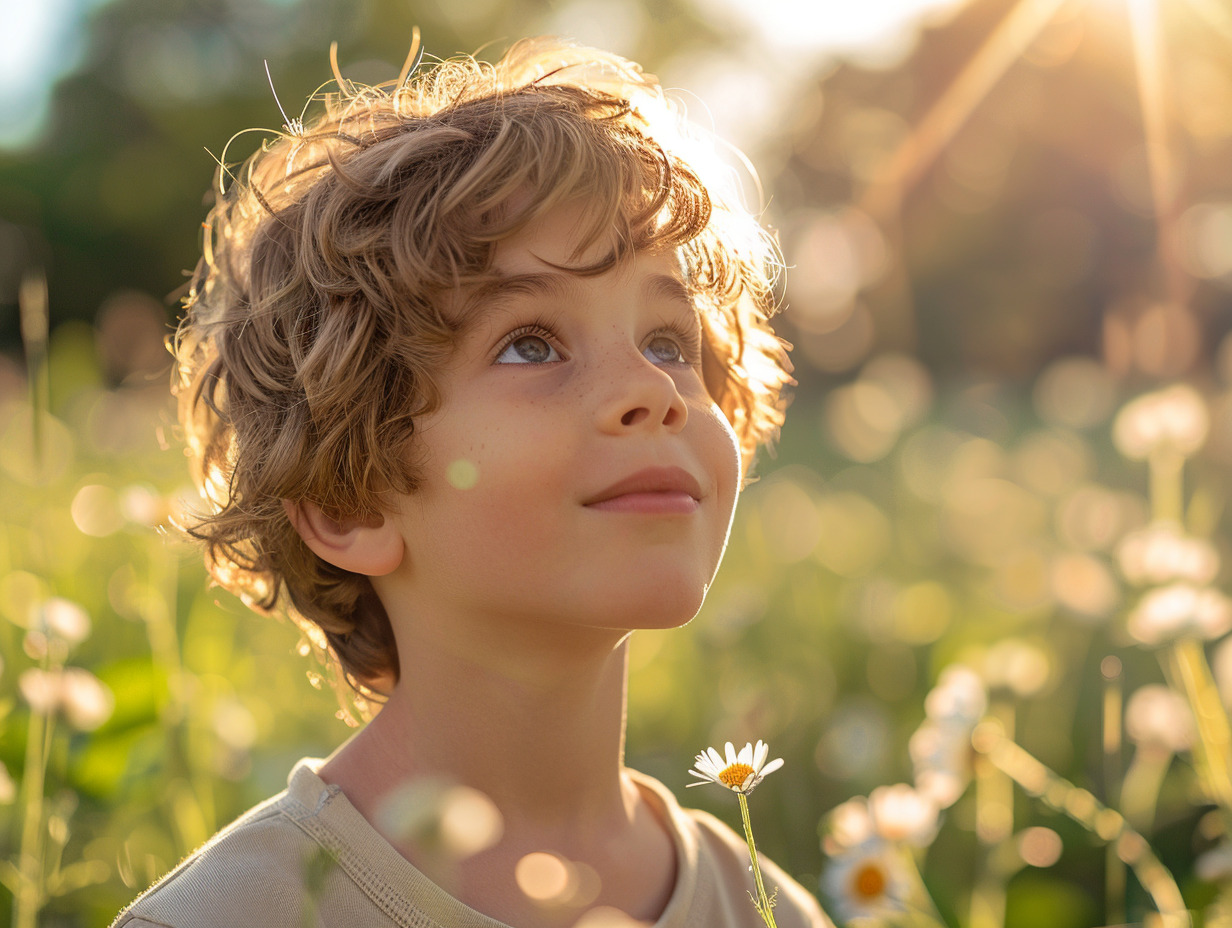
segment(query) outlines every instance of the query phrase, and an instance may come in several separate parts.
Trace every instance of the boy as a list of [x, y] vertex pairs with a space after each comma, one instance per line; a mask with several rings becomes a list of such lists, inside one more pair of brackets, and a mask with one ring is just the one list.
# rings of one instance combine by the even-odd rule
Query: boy
[[[631, 630], [684, 625], [699, 609], [725, 545], [744, 466], [779, 423], [787, 360], [764, 320], [772, 308], [773, 246], [665, 102], [655, 80], [616, 56], [544, 40], [518, 43], [497, 66], [453, 59], [375, 90], [343, 82], [320, 118], [255, 154], [215, 206], [177, 342], [181, 417], [212, 512], [193, 527], [216, 578], [259, 608], [288, 607], [376, 715], [327, 761], [301, 761], [284, 792], [230, 826], [120, 915], [119, 926], [261, 925], [542, 926], [644, 924], [705, 928], [756, 924], [745, 841], [709, 815], [682, 810], [664, 786], [623, 766], [626, 648]], [[780, 927], [827, 924], [813, 898], [773, 864], [765, 864]], [[425, 796], [463, 798], [422, 828]]]

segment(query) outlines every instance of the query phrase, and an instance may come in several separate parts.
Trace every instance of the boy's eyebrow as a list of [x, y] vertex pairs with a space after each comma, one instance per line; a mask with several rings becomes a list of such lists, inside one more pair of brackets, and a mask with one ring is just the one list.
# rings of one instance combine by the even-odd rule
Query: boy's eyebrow
[[685, 303], [696, 309], [694, 297], [692, 293], [680, 278], [665, 274], [656, 274], [647, 278], [643, 286], [644, 294], [648, 300], [657, 298], [669, 301]]
[[569, 293], [569, 274], [544, 272], [523, 274], [503, 275], [480, 284], [474, 291], [468, 301], [472, 306], [482, 304], [485, 309], [501, 308], [505, 304], [525, 296], [548, 296], [565, 299]]
[[[562, 271], [503, 275], [478, 285], [472, 292], [467, 302], [468, 310], [482, 306], [484, 310], [499, 309], [520, 298], [542, 296], [564, 299], [569, 297], [573, 288], [569, 285], [575, 275]], [[647, 301], [661, 300], [695, 305], [693, 294], [680, 278], [667, 274], [655, 274], [647, 277], [642, 286], [643, 296]]]

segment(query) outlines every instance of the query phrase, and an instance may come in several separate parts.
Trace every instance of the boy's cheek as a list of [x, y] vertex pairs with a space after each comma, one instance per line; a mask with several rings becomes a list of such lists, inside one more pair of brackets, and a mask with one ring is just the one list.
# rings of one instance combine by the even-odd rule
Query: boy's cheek
[[737, 489], [743, 485], [743, 461], [740, 447], [740, 443], [733, 426], [717, 403], [711, 402], [705, 407], [705, 413], [713, 422], [714, 427], [723, 437], [724, 452], [727, 458], [727, 467], [733, 475], [733, 481]]

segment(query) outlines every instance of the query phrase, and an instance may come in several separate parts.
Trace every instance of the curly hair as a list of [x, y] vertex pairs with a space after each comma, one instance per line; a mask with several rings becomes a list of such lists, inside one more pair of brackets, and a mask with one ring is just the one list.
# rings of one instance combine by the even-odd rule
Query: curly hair
[[584, 199], [588, 218], [577, 253], [615, 232], [611, 254], [576, 273], [599, 273], [627, 255], [650, 248], [677, 250], [703, 319], [705, 386], [738, 435], [747, 468], [758, 445], [773, 437], [782, 421], [781, 388], [791, 380], [784, 347], [769, 328], [779, 262], [773, 241], [741, 202], [733, 172], [721, 166], [713, 142], [685, 121], [638, 65], [604, 52], [542, 39], [519, 42], [494, 66], [466, 57], [442, 61], [378, 87], [360, 87], [339, 77], [320, 114], [305, 124], [295, 119], [236, 170], [220, 166], [216, 198], [173, 348], [178, 363], [174, 386], [196, 481], [209, 507], [185, 528], [203, 544], [213, 578], [258, 610], [286, 609], [361, 696], [377, 694], [400, 670], [390, 623], [367, 578], [327, 563], [308, 549], [289, 520], [282, 501], [310, 501], [335, 518], [379, 518], [382, 493], [414, 493], [419, 478], [413, 452], [416, 423], [441, 403], [436, 379], [468, 321], [447, 297], [490, 280], [494, 246], [563, 202]]

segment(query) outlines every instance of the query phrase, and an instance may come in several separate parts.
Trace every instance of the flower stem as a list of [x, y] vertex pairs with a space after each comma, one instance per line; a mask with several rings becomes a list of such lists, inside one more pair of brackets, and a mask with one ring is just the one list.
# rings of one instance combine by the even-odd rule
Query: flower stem
[[[44, 840], [46, 836], [45, 805], [45, 784], [51, 744], [53, 720], [51, 712], [31, 704], [29, 720], [25, 761], [22, 781], [23, 799], [23, 818], [18, 857], [18, 864], [20, 877], [14, 901], [13, 918], [14, 928], [35, 928], [39, 912], [47, 899], [44, 872]], [[44, 673], [49, 673], [49, 660], [45, 655], [41, 664]]]
[[1153, 519], [1157, 521], [1167, 521], [1183, 525], [1184, 507], [1183, 480], [1184, 457], [1169, 447], [1162, 447], [1152, 452], [1148, 460], [1150, 488], [1149, 493]]
[[753, 901], [767, 928], [777, 928], [772, 911], [774, 903], [767, 896], [764, 886], [753, 835], [746, 794], [739, 791], [738, 796], [744, 831], [749, 851], [752, 871], [757, 892], [757, 898]]
[[1189, 928], [1193, 924], [1180, 891], [1170, 871], [1162, 864], [1145, 839], [1116, 811], [1105, 806], [1087, 791], [1065, 780], [1007, 737], [996, 721], [980, 723], [973, 735], [972, 746], [1032, 796], [1041, 800], [1046, 806], [1063, 813], [1114, 847], [1119, 858], [1130, 867], [1157, 907], [1161, 928]]
[[1193, 639], [1181, 638], [1173, 644], [1170, 654], [1170, 667], [1165, 663], [1165, 670], [1170, 670], [1173, 681], [1186, 695], [1194, 717], [1199, 736], [1193, 748], [1193, 752], [1202, 785], [1211, 800], [1218, 803], [1226, 810], [1232, 812], [1232, 763], [1228, 760], [1232, 749], [1232, 733], [1201, 644]]

